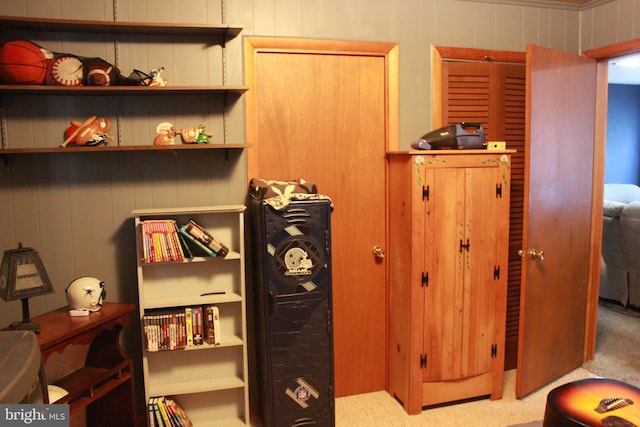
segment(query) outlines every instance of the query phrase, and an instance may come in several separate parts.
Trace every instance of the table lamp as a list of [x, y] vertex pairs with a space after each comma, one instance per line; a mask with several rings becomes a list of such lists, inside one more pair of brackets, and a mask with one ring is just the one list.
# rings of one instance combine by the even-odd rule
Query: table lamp
[[0, 269], [0, 297], [5, 301], [10, 301], [20, 299], [22, 303], [23, 320], [12, 323], [9, 328], [19, 330], [30, 330], [37, 334], [40, 332], [40, 325], [31, 322], [29, 311], [29, 298], [31, 297], [54, 293], [55, 292], [39, 255], [36, 250], [29, 248], [24, 248], [20, 242], [18, 249], [5, 250]]

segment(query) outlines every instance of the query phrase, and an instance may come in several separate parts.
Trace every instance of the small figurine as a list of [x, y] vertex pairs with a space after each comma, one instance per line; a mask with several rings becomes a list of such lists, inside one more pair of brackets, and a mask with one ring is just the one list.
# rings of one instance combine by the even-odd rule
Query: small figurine
[[213, 134], [205, 132], [205, 127], [202, 125], [196, 126], [198, 127], [192, 126], [186, 127], [181, 129], [180, 134], [184, 143], [187, 144], [193, 143], [202, 144], [206, 144], [210, 142], [209, 138], [213, 136]]
[[198, 135], [196, 138], [195, 143], [200, 144], [207, 144], [211, 141], [208, 139], [214, 135], [205, 132], [205, 129], [203, 125], [199, 125], [197, 129], [198, 129]]
[[175, 137], [177, 133], [173, 124], [169, 122], [163, 122], [158, 124], [156, 128], [156, 132], [157, 134], [153, 141], [154, 145], [175, 145]]
[[199, 134], [198, 128], [194, 126], [190, 126], [181, 129], [180, 133], [183, 143], [187, 144], [192, 143], [194, 143]]
[[157, 86], [164, 87], [168, 85], [168, 80], [161, 76], [162, 72], [164, 72], [164, 67], [159, 67], [161, 68], [151, 70], [150, 75], [149, 73], [150, 79], [148, 82], [148, 86], [152, 87]]
[[66, 139], [61, 145], [61, 147], [65, 147], [70, 143], [74, 143], [79, 146], [87, 145], [92, 146], [108, 142], [106, 141], [114, 138], [107, 134], [110, 128], [110, 121], [103, 117], [91, 116], [81, 123], [75, 120], [71, 120], [71, 126], [65, 130], [65, 135]]

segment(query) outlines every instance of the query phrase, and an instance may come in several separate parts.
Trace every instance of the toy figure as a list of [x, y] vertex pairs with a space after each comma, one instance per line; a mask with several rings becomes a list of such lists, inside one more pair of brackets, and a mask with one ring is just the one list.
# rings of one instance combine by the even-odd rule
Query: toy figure
[[199, 134], [198, 128], [194, 126], [190, 126], [181, 129], [180, 134], [184, 144], [194, 143]]
[[168, 85], [168, 80], [162, 77], [161, 74], [165, 70], [164, 67], [161, 67], [157, 69], [153, 69], [150, 73], [150, 81], [148, 82], [148, 86], [152, 87], [154, 86], [158, 86], [163, 87]]
[[207, 144], [211, 141], [208, 139], [214, 135], [205, 132], [205, 129], [203, 125], [199, 125], [197, 129], [198, 129], [198, 135], [196, 138], [195, 143], [200, 144]]
[[203, 144], [210, 143], [209, 138], [214, 136], [210, 133], [205, 132], [205, 127], [202, 125], [196, 126], [198, 127], [192, 126], [186, 127], [181, 129], [180, 133], [184, 144], [192, 143]]
[[100, 144], [112, 139], [114, 138], [107, 134], [110, 128], [110, 121], [103, 117], [91, 116], [81, 123], [74, 120], [71, 121], [71, 126], [65, 130], [65, 135], [66, 139], [61, 145], [61, 147], [65, 147], [70, 143], [74, 143], [79, 146], [87, 145], [92, 146]]
[[166, 122], [162, 122], [156, 127], [156, 131], [157, 135], [153, 140], [154, 145], [175, 145], [175, 137], [177, 133], [172, 123]]

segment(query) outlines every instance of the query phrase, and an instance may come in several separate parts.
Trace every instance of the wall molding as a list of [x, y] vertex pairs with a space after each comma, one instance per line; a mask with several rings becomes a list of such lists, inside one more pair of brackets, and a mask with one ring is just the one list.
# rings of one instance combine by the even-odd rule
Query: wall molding
[[473, 2], [492, 3], [510, 5], [514, 5], [534, 7], [539, 7], [559, 9], [573, 11], [584, 11], [603, 4], [610, 2], [614, 0], [457, 0], [460, 1]]

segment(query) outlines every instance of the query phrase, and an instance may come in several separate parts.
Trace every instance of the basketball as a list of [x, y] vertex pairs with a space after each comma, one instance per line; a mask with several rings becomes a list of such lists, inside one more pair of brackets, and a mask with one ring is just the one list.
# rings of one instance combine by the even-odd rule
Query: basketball
[[37, 85], [43, 83], [46, 75], [48, 59], [52, 58], [52, 53], [36, 44], [26, 40], [11, 40], [3, 43], [0, 47], [0, 81], [4, 83], [13, 84], [24, 84]]

